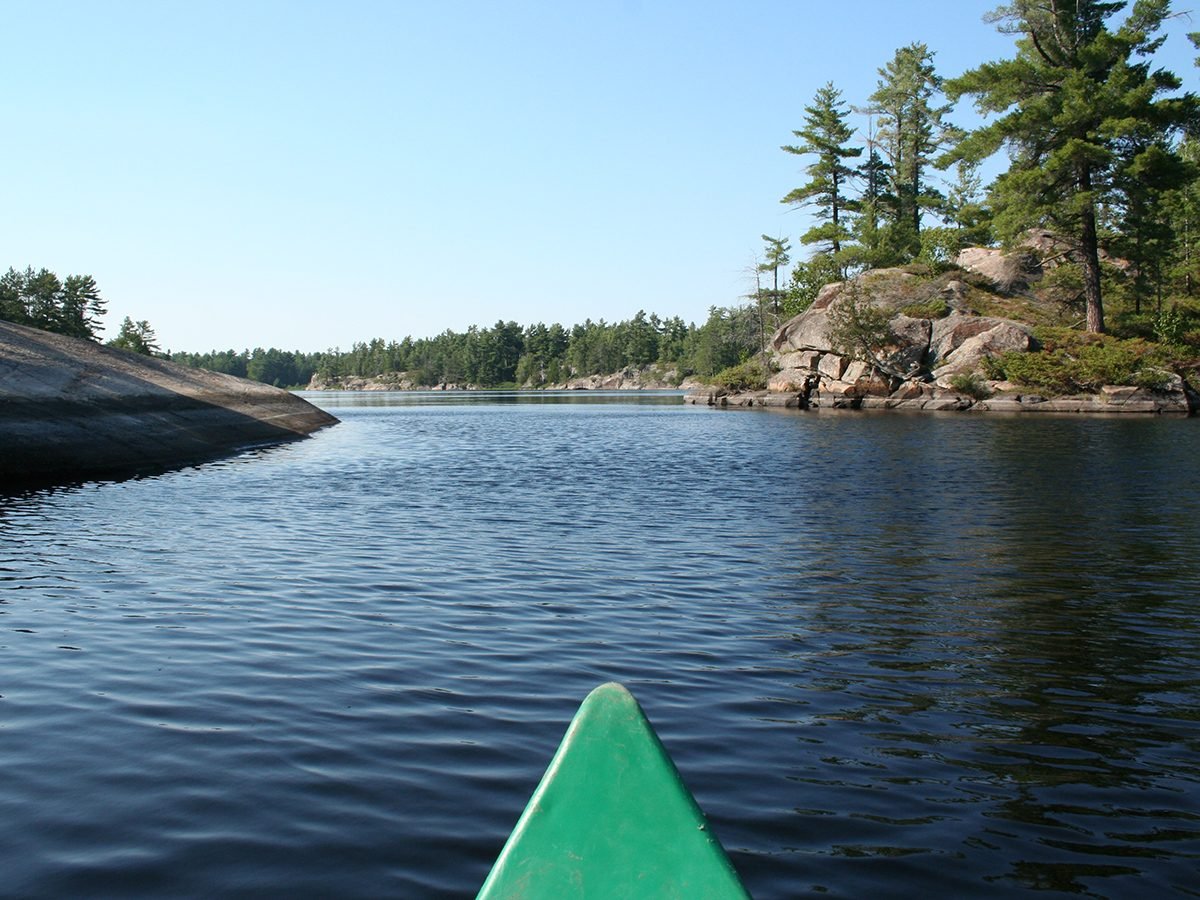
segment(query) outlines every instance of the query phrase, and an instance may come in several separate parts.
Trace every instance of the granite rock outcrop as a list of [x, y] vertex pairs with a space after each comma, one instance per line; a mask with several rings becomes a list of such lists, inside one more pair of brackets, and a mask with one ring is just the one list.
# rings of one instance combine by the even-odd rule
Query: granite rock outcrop
[[0, 484], [42, 480], [75, 479], [191, 463], [250, 446], [300, 438], [338, 420], [288, 391], [237, 378], [0, 321]]
[[[1010, 254], [989, 250], [961, 261], [977, 283], [969, 285], [953, 272], [939, 278], [923, 278], [901, 269], [874, 270], [822, 288], [809, 308], [780, 327], [771, 338], [773, 374], [768, 379], [767, 390], [738, 394], [712, 386], [691, 391], [687, 402], [720, 406], [770, 406], [804, 408], [867, 408], [1031, 412], [1167, 413], [1185, 415], [1196, 411], [1200, 401], [1183, 380], [1166, 372], [1159, 387], [1106, 386], [1094, 394], [1071, 397], [1043, 397], [1034, 391], [988, 378], [988, 360], [1009, 352], [1028, 352], [1040, 349], [1031, 327], [1023, 321], [979, 313], [975, 307], [992, 305], [996, 294], [1020, 293], [1041, 275], [1036, 255], [1025, 250]], [[887, 335], [870, 356], [845, 353], [836, 337], [842, 312], [852, 303], [864, 304], [887, 319]]]

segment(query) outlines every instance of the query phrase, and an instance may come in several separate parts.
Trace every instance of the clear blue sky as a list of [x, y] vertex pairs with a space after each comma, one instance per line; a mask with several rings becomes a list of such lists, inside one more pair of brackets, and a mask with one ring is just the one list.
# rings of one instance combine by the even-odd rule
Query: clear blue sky
[[[1010, 54], [1012, 41], [981, 20], [993, 0], [866, 0], [841, 4], [776, 0], [732, 2], [400, 2], [280, 0], [113, 2], [0, 1], [5, 37], [0, 63], [5, 123], [0, 267], [47, 267], [61, 274], [93, 274], [108, 300], [110, 337], [124, 316], [149, 320], [165, 349], [188, 350], [266, 346], [317, 351], [375, 337], [425, 336], [504, 318], [524, 323], [628, 318], [640, 309], [702, 322], [710, 305], [728, 305], [751, 288], [746, 272], [765, 232], [795, 238], [808, 227], [807, 217], [778, 201], [802, 180], [803, 160], [781, 152], [817, 87], [832, 80], [851, 103], [863, 103], [895, 48], [919, 39], [930, 45], [943, 76]], [[1182, 35], [1200, 22], [1178, 19], [1159, 61], [1196, 87], [1192, 51]]]

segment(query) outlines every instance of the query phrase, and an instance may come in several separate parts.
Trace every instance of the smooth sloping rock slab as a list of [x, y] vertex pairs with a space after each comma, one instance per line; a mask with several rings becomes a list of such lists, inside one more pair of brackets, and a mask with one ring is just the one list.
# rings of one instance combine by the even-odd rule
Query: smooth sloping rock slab
[[235, 377], [192, 368], [0, 321], [0, 484], [88, 477], [179, 465], [215, 457], [241, 448], [295, 439], [338, 421], [290, 392]]

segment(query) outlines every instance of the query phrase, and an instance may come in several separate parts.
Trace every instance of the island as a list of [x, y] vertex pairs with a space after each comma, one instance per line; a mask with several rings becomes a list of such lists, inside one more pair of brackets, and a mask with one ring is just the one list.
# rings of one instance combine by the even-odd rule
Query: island
[[1193, 415], [1200, 409], [1200, 396], [1184, 375], [1195, 376], [1197, 359], [1190, 348], [1081, 331], [1072, 320], [1078, 311], [1056, 291], [1047, 275], [1064, 256], [1051, 233], [1031, 232], [1016, 250], [968, 247], [947, 270], [936, 274], [920, 264], [871, 270], [822, 287], [809, 307], [777, 328], [762, 355], [689, 392], [687, 402], [720, 407], [762, 407], [1062, 413]]

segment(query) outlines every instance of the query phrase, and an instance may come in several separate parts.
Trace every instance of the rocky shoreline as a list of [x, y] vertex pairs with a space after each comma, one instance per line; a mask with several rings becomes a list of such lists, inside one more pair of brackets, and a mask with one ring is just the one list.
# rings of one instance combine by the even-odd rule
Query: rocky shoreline
[[1103, 414], [1141, 414], [1186, 416], [1198, 414], [1200, 404], [1194, 394], [1183, 392], [1161, 392], [1125, 386], [1105, 386], [1095, 394], [1048, 398], [1037, 394], [1003, 389], [1004, 383], [986, 382], [995, 391], [991, 397], [978, 399], [959, 393], [934, 387], [916, 396], [856, 396], [838, 392], [823, 396], [819, 388], [805, 392], [756, 391], [735, 393], [716, 388], [696, 389], [685, 395], [685, 403], [725, 408], [856, 409], [866, 410], [875, 409], [945, 412], [971, 411], [1008, 413]]
[[0, 484], [83, 478], [198, 462], [243, 448], [301, 438], [338, 420], [287, 391], [226, 375], [205, 371], [0, 321]]
[[[628, 367], [616, 373], [573, 378], [563, 382], [536, 386], [521, 386], [521, 390], [593, 390], [614, 391], [691, 390], [701, 388], [703, 383], [693, 378], [681, 378], [676, 370], [671, 369], [664, 371], [653, 366], [639, 367]], [[405, 373], [389, 373], [371, 377], [355, 376], [327, 377], [315, 374], [305, 390], [314, 391], [462, 391], [487, 390], [476, 385], [447, 383], [431, 385], [420, 384]]]
[[[977, 247], [962, 271], [929, 280], [900, 269], [872, 270], [846, 282], [825, 285], [809, 308], [780, 327], [773, 335], [768, 363], [773, 370], [765, 390], [738, 392], [710, 386], [690, 391], [687, 403], [727, 408], [775, 407], [805, 409], [880, 409], [1022, 413], [1194, 415], [1200, 408], [1200, 396], [1177, 372], [1151, 370], [1148, 385], [1098, 385], [1094, 390], [1065, 396], [1050, 395], [1007, 381], [987, 378], [988, 362], [1008, 353], [1037, 352], [1040, 348], [1029, 323], [982, 313], [976, 307], [1015, 308], [1037, 314], [1037, 298], [1025, 288], [1040, 272], [1023, 271], [1010, 255]], [[874, 312], [886, 323], [886, 338], [868, 360], [845, 352], [837, 332], [851, 303]]]

